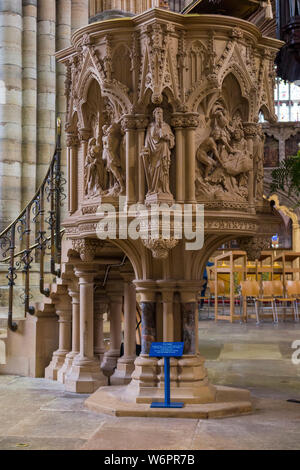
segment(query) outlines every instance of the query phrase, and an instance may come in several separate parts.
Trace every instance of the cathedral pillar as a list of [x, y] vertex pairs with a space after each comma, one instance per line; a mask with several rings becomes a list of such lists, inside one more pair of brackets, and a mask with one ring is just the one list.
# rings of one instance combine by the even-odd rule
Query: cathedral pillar
[[23, 42], [22, 46], [23, 60], [23, 98], [22, 119], [23, 123], [22, 130], [22, 157], [23, 161], [22, 170], [22, 196], [23, 206], [30, 201], [36, 190], [36, 144], [37, 132], [36, 128], [37, 122], [37, 110], [36, 106], [37, 94], [37, 0], [23, 0]]
[[121, 273], [124, 280], [124, 355], [118, 359], [117, 368], [111, 380], [111, 384], [128, 384], [131, 380], [131, 376], [134, 370], [134, 362], [136, 358], [136, 290], [135, 286], [132, 282], [134, 278], [134, 275], [129, 273]]
[[[71, 34], [71, 0], [57, 0], [56, 41], [56, 50], [59, 51], [70, 46]], [[56, 66], [57, 67], [56, 80], [56, 108], [58, 116], [62, 119], [62, 129], [65, 129], [66, 117], [66, 112], [67, 106], [65, 90], [66, 70], [64, 64], [58, 62]], [[66, 166], [66, 157], [65, 153], [66, 145], [66, 139], [65, 134], [63, 131], [61, 144], [62, 148], [62, 165]]]
[[186, 125], [185, 134], [185, 170], [186, 168], [185, 177], [185, 187], [186, 193], [185, 202], [193, 205], [196, 201], [195, 187], [196, 175], [196, 155], [195, 132], [198, 125], [198, 114], [192, 113], [185, 115], [185, 127]]
[[103, 361], [100, 368], [104, 371], [104, 374], [109, 376], [113, 374], [113, 372], [117, 365], [118, 358], [120, 357], [121, 341], [122, 312], [123, 302], [123, 283], [115, 281], [112, 283], [107, 285], [106, 291], [109, 299], [109, 309], [110, 331], [110, 349], [104, 354]]
[[89, 15], [89, 0], [72, 0], [71, 5], [72, 3], [71, 20], [72, 34], [78, 29], [80, 28], [88, 25]]
[[58, 350], [53, 353], [52, 361], [49, 365], [45, 370], [45, 378], [52, 380], [57, 380], [59, 371], [63, 366], [65, 362], [66, 355], [70, 352], [71, 346], [71, 337], [72, 319], [71, 300], [69, 295], [60, 295], [58, 298], [57, 303], [54, 299], [56, 309], [56, 313], [59, 318], [59, 346]]
[[99, 362], [94, 356], [94, 279], [96, 272], [94, 265], [84, 263], [75, 268], [75, 273], [79, 280], [80, 300], [80, 351], [73, 361], [72, 367], [65, 379], [66, 390], [71, 392], [84, 393], [92, 393], [98, 388], [106, 383], [106, 381], [101, 371]]
[[1, 124], [0, 145], [0, 185], [1, 191], [0, 212], [1, 216], [0, 225], [0, 231], [6, 227], [21, 211], [21, 188], [22, 166], [22, 153], [21, 149], [22, 141], [22, 0], [17, 0], [13, 2], [9, 1], [4, 1], [0, 2], [0, 35], [1, 39], [0, 58], [1, 67], [0, 74], [0, 120]]
[[77, 199], [78, 195], [77, 180], [77, 169], [78, 151], [79, 141], [78, 137], [74, 134], [67, 134], [67, 155], [68, 177], [68, 210], [70, 215], [77, 210]]
[[49, 160], [53, 154], [55, 143], [56, 115], [56, 62], [55, 58], [56, 44], [56, 0], [39, 0], [38, 5], [38, 24], [37, 29], [38, 33], [37, 40], [37, 101], [37, 185], [41, 182], [45, 175], [49, 165]]

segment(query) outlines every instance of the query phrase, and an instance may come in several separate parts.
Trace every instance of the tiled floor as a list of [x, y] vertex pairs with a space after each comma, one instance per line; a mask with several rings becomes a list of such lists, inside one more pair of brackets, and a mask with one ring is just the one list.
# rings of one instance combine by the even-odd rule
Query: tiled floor
[[300, 340], [300, 326], [292, 323], [282, 324], [275, 328], [270, 322], [257, 327], [253, 324], [245, 325], [222, 323], [216, 324], [212, 321], [200, 321], [200, 350], [207, 359], [207, 367], [212, 382], [242, 387], [251, 389], [256, 411], [251, 415], [212, 421], [147, 418], [119, 418], [96, 414], [85, 409], [83, 403], [87, 397], [64, 392], [64, 387], [60, 384], [42, 379], [33, 379], [9, 376], [0, 376], [0, 449], [26, 450], [31, 449], [129, 449], [143, 449], [147, 450], [166, 449], [186, 450], [191, 449], [300, 449], [300, 404], [288, 403], [288, 399], [300, 399], [300, 365], [293, 365], [291, 359], [293, 353], [292, 344], [296, 339]]

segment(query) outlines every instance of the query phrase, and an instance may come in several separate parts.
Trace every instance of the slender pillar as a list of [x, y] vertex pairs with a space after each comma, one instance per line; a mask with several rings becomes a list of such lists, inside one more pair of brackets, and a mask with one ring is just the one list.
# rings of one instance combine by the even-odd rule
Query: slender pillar
[[88, 26], [89, 14], [89, 0], [72, 0], [71, 23], [72, 30], [72, 34], [78, 29], [84, 26]]
[[56, 0], [39, 0], [38, 5], [38, 27], [37, 50], [37, 67], [38, 71], [37, 82], [37, 181], [37, 185], [41, 182], [45, 175], [49, 165], [49, 161], [52, 156], [55, 146], [56, 110], [56, 63], [55, 56], [56, 47], [55, 43], [56, 29]]
[[132, 282], [134, 278], [131, 274], [127, 274], [122, 274], [124, 281], [124, 355], [118, 359], [117, 368], [111, 380], [111, 384], [128, 384], [131, 380], [131, 376], [134, 370], [134, 364], [136, 357], [136, 290], [135, 286]]
[[185, 202], [192, 204], [196, 202], [195, 186], [196, 176], [196, 158], [195, 135], [195, 131], [197, 127], [198, 123], [198, 114], [186, 114], [185, 149], [185, 169], [186, 167], [185, 180], [186, 198]]
[[146, 188], [145, 171], [143, 161], [140, 155], [145, 143], [145, 130], [148, 124], [148, 120], [145, 116], [141, 115], [136, 118], [137, 134], [137, 139], [138, 171], [138, 202], [143, 205], [145, 201], [146, 192]]
[[[256, 123], [244, 123], [244, 126], [245, 136], [247, 140], [248, 148], [249, 151], [253, 158], [254, 148], [254, 139], [256, 136], [258, 131]], [[254, 164], [252, 169], [249, 173], [248, 180], [248, 199], [250, 211], [255, 214], [254, 188], [255, 184], [254, 179]]]
[[6, 227], [20, 212], [21, 208], [22, 153], [21, 149], [22, 139], [22, 0], [15, 0], [13, 1], [5, 0], [0, 2], [0, 38], [1, 42], [0, 55], [0, 231]]
[[23, 96], [22, 119], [22, 157], [23, 161], [22, 170], [22, 196], [23, 206], [30, 201], [36, 190], [36, 150], [37, 128], [37, 0], [23, 0], [23, 41], [22, 45], [23, 61]]
[[72, 300], [72, 350], [67, 354], [63, 365], [58, 373], [58, 381], [64, 384], [66, 375], [70, 372], [73, 362], [74, 358], [79, 354], [80, 346], [80, 307], [78, 286], [74, 285], [74, 287], [68, 290], [69, 295]]
[[45, 370], [45, 378], [52, 380], [57, 380], [59, 371], [63, 366], [65, 361], [66, 355], [70, 352], [71, 348], [71, 333], [72, 321], [71, 298], [67, 295], [60, 295], [57, 300], [57, 302], [55, 298], [54, 300], [57, 314], [59, 318], [59, 349], [53, 353], [52, 361], [49, 365]]
[[135, 164], [136, 160], [135, 156], [136, 148], [136, 144], [135, 133], [136, 124], [135, 120], [133, 116], [125, 116], [123, 120], [123, 127], [126, 133], [126, 195], [127, 205], [136, 203], [136, 168]]
[[184, 133], [183, 129], [184, 125], [184, 117], [181, 115], [173, 114], [172, 124], [175, 128], [176, 148], [176, 203], [183, 203], [185, 199], [185, 175], [184, 152]]
[[105, 375], [110, 376], [112, 375], [117, 365], [117, 362], [120, 356], [121, 342], [121, 328], [122, 318], [123, 296], [123, 282], [121, 286], [120, 283], [114, 283], [114, 285], [107, 285], [107, 293], [109, 300], [109, 309], [110, 331], [110, 349], [104, 355], [103, 361], [101, 365], [101, 369]]
[[105, 291], [98, 288], [95, 294], [94, 300], [95, 304], [94, 315], [94, 352], [95, 356], [99, 359], [99, 363], [102, 363], [105, 351], [104, 339], [103, 328], [103, 316], [108, 310], [108, 299], [106, 295]]
[[77, 176], [77, 171], [78, 151], [79, 141], [78, 137], [74, 134], [67, 134], [67, 145], [68, 149], [67, 154], [68, 178], [68, 210], [70, 215], [74, 213], [77, 209], [78, 199]]
[[82, 264], [75, 268], [75, 273], [79, 280], [80, 300], [80, 351], [73, 361], [72, 367], [65, 379], [66, 390], [79, 393], [92, 393], [102, 385], [106, 384], [106, 380], [101, 371], [99, 363], [94, 356], [94, 277], [96, 273], [92, 264]]

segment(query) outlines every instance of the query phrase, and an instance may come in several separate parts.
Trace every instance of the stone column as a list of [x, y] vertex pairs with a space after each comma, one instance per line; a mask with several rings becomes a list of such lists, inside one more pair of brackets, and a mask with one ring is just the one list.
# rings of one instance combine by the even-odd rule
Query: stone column
[[145, 201], [146, 192], [146, 188], [145, 171], [142, 157], [140, 155], [145, 143], [145, 131], [148, 124], [148, 120], [146, 116], [142, 115], [138, 115], [136, 118], [137, 136], [137, 147], [138, 169], [138, 202], [143, 205]]
[[100, 369], [99, 361], [94, 357], [94, 277], [97, 272], [94, 265], [89, 263], [84, 263], [76, 265], [75, 273], [79, 280], [80, 300], [80, 351], [73, 361], [72, 367], [65, 379], [66, 390], [79, 393], [92, 393], [102, 385], [106, 384], [106, 380]]
[[[71, 0], [57, 0], [57, 4], [56, 9], [57, 13], [56, 30], [56, 50], [59, 51], [70, 46], [71, 34]], [[66, 70], [65, 64], [57, 63], [56, 82], [56, 105], [57, 115], [62, 119], [62, 137], [61, 141], [62, 147], [62, 166], [66, 168], [66, 137], [64, 132], [66, 120], [66, 113], [67, 105], [65, 92]]]
[[72, 300], [72, 350], [67, 354], [63, 365], [58, 373], [58, 381], [65, 384], [65, 378], [70, 371], [73, 363], [74, 358], [79, 354], [80, 348], [80, 306], [78, 284], [77, 287], [74, 283], [74, 287], [69, 289], [68, 292]]
[[[254, 144], [253, 140], [257, 134], [257, 124], [255, 123], [244, 123], [244, 129], [246, 140], [247, 138], [248, 149], [253, 159], [254, 157]], [[248, 199], [250, 211], [255, 214], [254, 188], [255, 183], [254, 178], [254, 159], [253, 161], [253, 169], [249, 172], [248, 187], [249, 192]]]
[[185, 189], [186, 193], [185, 202], [187, 203], [194, 204], [196, 201], [196, 191], [195, 187], [196, 175], [196, 158], [195, 135], [195, 131], [199, 123], [198, 114], [191, 113], [186, 115], [185, 116], [185, 127], [186, 125], [185, 134]]
[[23, 97], [22, 120], [22, 156], [23, 160], [22, 173], [22, 196], [23, 206], [30, 201], [36, 190], [36, 167], [37, 109], [37, 0], [23, 0], [23, 42], [22, 46], [23, 58]]
[[68, 134], [67, 137], [68, 157], [67, 155], [68, 177], [68, 211], [71, 216], [77, 209], [78, 194], [77, 181], [77, 169], [78, 151], [79, 141], [78, 137], [74, 134]]
[[72, 30], [72, 34], [78, 29], [84, 26], [88, 26], [89, 14], [89, 0], [72, 0], [71, 22]]
[[135, 281], [136, 288], [141, 300], [140, 304], [142, 315], [142, 347], [141, 354], [135, 361], [135, 368], [132, 376], [132, 380], [127, 389], [127, 392], [138, 400], [142, 397], [148, 396], [148, 391], [156, 387], [158, 383], [158, 360], [155, 358], [150, 358], [149, 355], [151, 343], [156, 341], [156, 291], [157, 287], [155, 281]]
[[105, 349], [103, 331], [103, 315], [108, 312], [108, 303], [109, 301], [104, 290], [99, 288], [98, 288], [95, 294], [94, 300], [95, 304], [94, 313], [94, 352], [95, 356], [99, 359], [99, 364], [101, 364], [103, 360]]
[[[162, 299], [163, 307], [163, 342], [174, 342], [174, 299], [175, 283], [166, 281], [159, 281], [158, 283], [161, 290]], [[178, 375], [177, 367], [178, 365], [178, 360], [175, 358], [170, 358], [170, 374], [171, 386], [176, 386]], [[159, 387], [164, 389], [164, 358], [158, 361], [158, 366], [160, 367], [159, 382], [160, 380]]]
[[41, 182], [45, 175], [49, 165], [49, 161], [52, 156], [55, 146], [56, 112], [56, 62], [54, 54], [56, 50], [55, 46], [56, 32], [56, 0], [39, 0], [38, 5], [38, 26], [37, 49], [37, 68], [38, 72], [37, 81], [37, 181], [37, 185]]
[[137, 169], [135, 165], [136, 159], [136, 131], [135, 133], [136, 126], [136, 122], [134, 116], [126, 115], [123, 120], [122, 123], [123, 128], [126, 133], [126, 201], [128, 205], [136, 203], [136, 173]]
[[185, 175], [184, 152], [184, 134], [183, 136], [184, 119], [182, 115], [178, 114], [179, 115], [173, 114], [172, 125], [175, 129], [176, 145], [176, 200], [177, 203], [183, 203], [185, 199]]
[[45, 370], [45, 378], [52, 380], [57, 380], [59, 371], [63, 366], [65, 362], [66, 355], [70, 352], [71, 348], [71, 333], [72, 319], [71, 298], [67, 295], [59, 295], [58, 300], [54, 299], [56, 309], [56, 313], [59, 318], [59, 349], [53, 353], [52, 361], [49, 365]]
[[178, 360], [178, 381], [177, 385], [180, 393], [190, 397], [191, 403], [194, 400], [198, 402], [209, 403], [215, 401], [216, 393], [215, 387], [209, 384], [206, 368], [204, 366], [204, 359], [198, 353], [198, 314], [196, 298], [199, 288], [199, 283], [191, 281], [179, 281], [181, 300], [182, 326], [182, 339], [184, 343], [184, 356]]
[[128, 384], [131, 380], [131, 376], [134, 370], [134, 364], [136, 357], [136, 290], [135, 286], [132, 282], [135, 276], [131, 274], [121, 273], [124, 280], [124, 354], [118, 361], [116, 370], [111, 380], [111, 384]]
[[0, 209], [0, 231], [6, 227], [21, 211], [21, 188], [22, 166], [22, 153], [21, 149], [22, 139], [22, 0], [15, 0], [13, 1], [5, 0], [0, 2], [0, 35], [1, 39], [0, 58], [0, 174], [0, 186], [1, 190]]
[[107, 285], [106, 289], [107, 295], [109, 299], [109, 309], [110, 331], [110, 349], [104, 355], [103, 361], [101, 365], [101, 368], [104, 374], [108, 376], [111, 376], [117, 365], [117, 362], [120, 356], [121, 340], [122, 309], [123, 305], [123, 283], [121, 283], [116, 281]]

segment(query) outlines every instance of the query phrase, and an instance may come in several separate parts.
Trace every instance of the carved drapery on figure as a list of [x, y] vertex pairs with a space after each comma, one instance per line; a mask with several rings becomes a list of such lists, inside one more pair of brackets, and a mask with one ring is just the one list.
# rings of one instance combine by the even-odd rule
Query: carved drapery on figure
[[88, 150], [85, 163], [85, 195], [89, 198], [96, 197], [104, 193], [105, 183], [104, 181], [105, 171], [104, 165], [101, 156], [101, 147], [97, 143], [96, 138], [90, 138], [88, 145]]
[[175, 138], [170, 126], [163, 119], [163, 108], [156, 108], [153, 113], [154, 120], [148, 127], [145, 142], [145, 146], [142, 151], [142, 156], [144, 164], [146, 179], [148, 187], [147, 201], [152, 201], [173, 201], [173, 196], [170, 190], [170, 176], [171, 154], [171, 150], [175, 145]]

